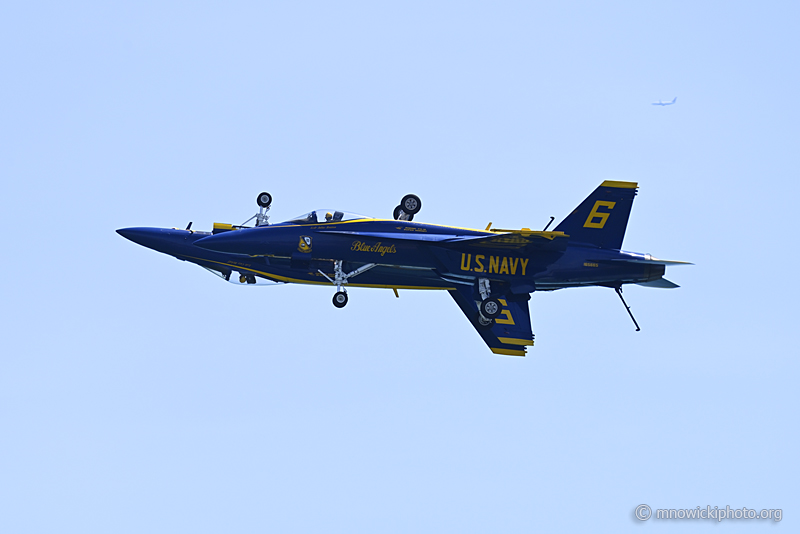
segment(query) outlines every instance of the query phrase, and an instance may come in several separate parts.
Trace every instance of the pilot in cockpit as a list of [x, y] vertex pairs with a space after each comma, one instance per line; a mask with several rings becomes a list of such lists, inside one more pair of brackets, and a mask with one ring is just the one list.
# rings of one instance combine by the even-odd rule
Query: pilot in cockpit
[[336, 211], [332, 213], [331, 212], [327, 212], [325, 216], [326, 222], [337, 222], [342, 221], [344, 214], [344, 213], [340, 211]]

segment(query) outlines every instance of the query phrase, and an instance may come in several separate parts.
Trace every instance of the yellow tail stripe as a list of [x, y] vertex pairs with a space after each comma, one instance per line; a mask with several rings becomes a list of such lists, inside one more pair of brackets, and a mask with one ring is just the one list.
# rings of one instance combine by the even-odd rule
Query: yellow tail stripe
[[605, 180], [601, 185], [601, 187], [624, 188], [638, 188], [638, 182], [613, 181]]

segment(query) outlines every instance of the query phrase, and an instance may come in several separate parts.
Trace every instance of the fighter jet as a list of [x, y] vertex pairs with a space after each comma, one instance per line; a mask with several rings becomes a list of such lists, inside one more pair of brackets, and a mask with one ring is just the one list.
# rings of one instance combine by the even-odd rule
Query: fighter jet
[[[347, 286], [392, 289], [398, 297], [398, 290], [410, 289], [447, 291], [488, 346], [495, 354], [523, 356], [534, 341], [528, 304], [531, 293], [569, 288], [598, 286], [614, 289], [639, 330], [622, 295], [622, 285], [634, 284], [658, 288], [674, 288], [679, 286], [663, 277], [667, 267], [687, 263], [658, 259], [649, 254], [622, 251], [623, 239], [638, 183], [606, 180], [553, 230], [548, 232], [549, 224], [542, 230], [493, 228], [490, 222], [484, 230], [413, 222], [423, 203], [417, 195], [407, 194], [394, 210], [392, 219], [377, 219], [333, 209], [313, 211], [283, 222], [271, 224], [267, 214], [273, 198], [267, 191], [258, 195], [259, 212], [241, 225], [215, 223], [212, 232], [173, 228], [127, 228], [116, 230], [120, 235], [144, 246], [200, 266], [230, 282], [249, 285], [289, 283], [312, 284], [336, 288], [332, 304], [339, 309], [348, 303]], [[603, 311], [580, 310], [568, 319], [579, 325]], [[244, 226], [253, 219], [257, 219], [254, 227]]]
[[657, 105], [664, 106], [671, 105], [675, 103], [677, 99], [677, 97], [675, 97], [672, 101], [668, 102], [665, 102], [660, 100], [657, 102], [653, 102], [652, 105]]

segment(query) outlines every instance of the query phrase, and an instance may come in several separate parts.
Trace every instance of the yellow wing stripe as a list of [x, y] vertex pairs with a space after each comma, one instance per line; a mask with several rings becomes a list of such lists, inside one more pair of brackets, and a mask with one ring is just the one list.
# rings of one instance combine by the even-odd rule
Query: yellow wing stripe
[[502, 337], [498, 337], [498, 340], [502, 343], [511, 345], [515, 345], [534, 346], [534, 340]]
[[492, 352], [496, 354], [514, 356], [526, 356], [525, 350], [516, 350], [496, 348], [491, 348], [490, 346]]

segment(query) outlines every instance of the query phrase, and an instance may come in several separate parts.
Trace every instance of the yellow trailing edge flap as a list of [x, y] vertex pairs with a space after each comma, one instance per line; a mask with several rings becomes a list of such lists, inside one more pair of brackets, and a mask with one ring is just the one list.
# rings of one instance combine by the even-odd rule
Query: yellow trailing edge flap
[[526, 354], [525, 349], [519, 350], [506, 349], [498, 348], [491, 348], [491, 351], [496, 354], [514, 356], [525, 356]]
[[503, 337], [498, 337], [499, 341], [504, 344], [514, 345], [533, 346], [535, 341], [528, 339], [522, 339]]

